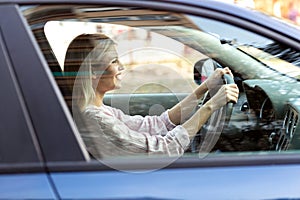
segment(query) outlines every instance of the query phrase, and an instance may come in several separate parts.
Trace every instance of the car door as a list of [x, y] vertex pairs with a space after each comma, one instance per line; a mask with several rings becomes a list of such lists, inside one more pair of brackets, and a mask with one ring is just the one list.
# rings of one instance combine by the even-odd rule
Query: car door
[[[30, 110], [25, 99], [26, 93], [23, 88], [31, 87], [29, 82], [22, 82], [22, 76], [27, 67], [33, 64], [32, 58], [29, 52], [34, 52], [33, 46], [27, 35], [26, 29], [15, 7], [2, 4], [0, 4], [0, 13], [1, 17], [0, 24], [0, 56], [1, 108], [0, 139], [0, 185], [1, 183], [0, 196], [1, 199], [56, 199], [57, 197], [52, 187], [43, 162], [44, 160], [38, 139], [36, 134], [36, 130], [31, 117]], [[20, 38], [19, 44], [15, 39]]]
[[[196, 4], [188, 3], [148, 1], [93, 2], [82, 4], [78, 2], [73, 6], [61, 4], [46, 5], [46, 0], [45, 5], [28, 7], [21, 6], [23, 16], [32, 32], [27, 33], [37, 41], [33, 42], [38, 48], [34, 51], [39, 53], [39, 59], [46, 62], [36, 66], [45, 79], [50, 79], [46, 86], [54, 88], [50, 96], [51, 113], [56, 115], [49, 120], [45, 114], [42, 119], [50, 133], [46, 130], [40, 132], [39, 137], [44, 138], [40, 145], [45, 155], [45, 164], [59, 198], [66, 199], [200, 199], [258, 199], [293, 198], [299, 197], [299, 154], [297, 147], [293, 149], [255, 149], [261, 140], [253, 140], [253, 134], [272, 136], [272, 130], [282, 136], [280, 130], [290, 127], [297, 133], [298, 121], [288, 117], [290, 112], [279, 112], [291, 108], [297, 110], [297, 103], [290, 102], [285, 105], [285, 100], [277, 101], [269, 94], [276, 89], [265, 87], [265, 83], [276, 83], [271, 77], [278, 78], [278, 73], [267, 74], [271, 69], [252, 57], [259, 51], [249, 52], [244, 48], [237, 51], [232, 40], [221, 40], [215, 35], [224, 36], [223, 29], [215, 34], [202, 33], [202, 29], [217, 22], [235, 27], [227, 30], [239, 39], [243, 38], [235, 28], [244, 30], [254, 34], [254, 39], [278, 41], [283, 36], [276, 32], [269, 33], [268, 25], [261, 26], [237, 16], [222, 13], [220, 8], [216, 13], [216, 8], [222, 5], [235, 10], [238, 14], [241, 10], [227, 5], [214, 3], [214, 7], [210, 9], [210, 2]], [[141, 48], [135, 45], [133, 51], [123, 51], [124, 61], [134, 66], [130, 59], [134, 58], [140, 61], [139, 65], [130, 67], [134, 76], [144, 75], [135, 82], [133, 78], [128, 78], [128, 90], [109, 94], [106, 100], [111, 106], [117, 107], [129, 114], [159, 114], [167, 110], [195, 88], [193, 65], [197, 60], [211, 58], [221, 66], [230, 66], [236, 77], [235, 81], [248, 92], [235, 108], [234, 123], [226, 134], [231, 140], [223, 139], [220, 147], [204, 154], [191, 151], [179, 158], [160, 156], [117, 157], [110, 159], [94, 159], [87, 151], [71, 118], [75, 114], [72, 109], [68, 110], [66, 106], [72, 106], [72, 95], [64, 82], [63, 69], [60, 64], [64, 54], [63, 38], [64, 34], [55, 34], [71, 32], [76, 35], [69, 23], [79, 27], [79, 32], [88, 30], [116, 34], [123, 43], [124, 48], [134, 45], [147, 43], [149, 30], [156, 46], [149, 48]], [[261, 112], [260, 119], [278, 123], [281, 125], [273, 124], [271, 131], [264, 129], [262, 134], [254, 125], [267, 122], [256, 120], [257, 115]], [[285, 45], [290, 45], [297, 54], [299, 42], [292, 37], [285, 36], [280, 42]], [[168, 60], [170, 55], [173, 60], [182, 62], [184, 67], [178, 69]], [[47, 33], [47, 28], [52, 29], [54, 44]], [[251, 109], [245, 100], [247, 95], [252, 100]], [[283, 76], [293, 84], [299, 84], [294, 79]], [[269, 141], [270, 138], [261, 138], [270, 148]], [[157, 64], [151, 66], [141, 57]], [[279, 113], [274, 121], [273, 111]], [[290, 126], [283, 125], [286, 118], [288, 123]], [[187, 19], [188, 15], [192, 18], [194, 23]], [[60, 125], [53, 128], [54, 121]], [[239, 127], [239, 122], [248, 126]], [[198, 21], [206, 23], [197, 26]], [[241, 135], [252, 137], [242, 139]], [[175, 51], [180, 48], [182, 55]], [[66, 29], [58, 29], [65, 25]], [[36, 124], [40, 120], [35, 119]]]

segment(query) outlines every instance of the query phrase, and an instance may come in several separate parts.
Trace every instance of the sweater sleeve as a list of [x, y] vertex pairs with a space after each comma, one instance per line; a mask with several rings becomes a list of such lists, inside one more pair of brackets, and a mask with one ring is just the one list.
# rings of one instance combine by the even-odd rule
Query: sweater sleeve
[[106, 107], [112, 110], [111, 111], [115, 117], [122, 121], [127, 126], [132, 130], [134, 130], [138, 132], [146, 132], [150, 134], [151, 135], [164, 135], [169, 131], [176, 127], [170, 120], [169, 118], [168, 111], [163, 112], [160, 116], [145, 116], [145, 117], [138, 115], [132, 116], [124, 114], [121, 110], [114, 108], [110, 107]]
[[177, 126], [168, 131], [163, 135], [152, 135], [147, 132], [138, 130], [133, 130], [119, 119], [101, 112], [92, 109], [85, 112], [86, 121], [89, 131], [82, 135], [84, 141], [90, 153], [92, 153], [96, 158], [127, 155], [144, 154], [150, 155], [153, 154], [161, 154], [171, 156], [178, 156], [182, 155], [189, 144], [190, 140], [187, 131], [181, 126]]

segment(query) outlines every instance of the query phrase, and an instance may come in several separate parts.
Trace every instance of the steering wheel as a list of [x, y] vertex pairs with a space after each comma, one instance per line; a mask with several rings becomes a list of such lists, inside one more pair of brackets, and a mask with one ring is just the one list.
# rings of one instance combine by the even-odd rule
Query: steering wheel
[[[225, 125], [229, 125], [227, 124], [231, 121], [230, 120], [232, 114], [233, 106], [233, 102], [232, 101], [228, 102], [225, 106], [226, 110], [225, 117]], [[230, 75], [226, 74], [225, 75], [224, 73], [223, 78], [225, 82], [225, 84], [233, 84], [235, 83], [233, 79]]]
[[[217, 142], [222, 132], [222, 130], [228, 126], [232, 114], [233, 106], [233, 102], [228, 102], [227, 104], [218, 110], [213, 113], [210, 118], [203, 126], [193, 139], [191, 145], [191, 151], [194, 153], [199, 153], [199, 155], [205, 155], [211, 151]], [[235, 83], [233, 79], [230, 75], [226, 74], [224, 75], [223, 76], [223, 83], [226, 84], [231, 84]], [[208, 101], [211, 97], [210, 97], [209, 93], [207, 93], [203, 100], [203, 101], [202, 105]]]

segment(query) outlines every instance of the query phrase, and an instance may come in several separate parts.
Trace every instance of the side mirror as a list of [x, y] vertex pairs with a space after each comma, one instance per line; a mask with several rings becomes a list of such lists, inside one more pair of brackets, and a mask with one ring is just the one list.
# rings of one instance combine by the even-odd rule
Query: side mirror
[[195, 83], [199, 85], [207, 79], [215, 70], [218, 66], [217, 62], [210, 58], [207, 58], [200, 60], [195, 63], [194, 68], [194, 79]]

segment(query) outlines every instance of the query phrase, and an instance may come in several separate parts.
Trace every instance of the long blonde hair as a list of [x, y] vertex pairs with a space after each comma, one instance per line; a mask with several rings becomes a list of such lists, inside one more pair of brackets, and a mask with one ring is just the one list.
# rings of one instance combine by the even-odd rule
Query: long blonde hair
[[68, 47], [66, 54], [64, 65], [64, 74], [68, 79], [68, 84], [72, 92], [72, 110], [75, 106], [81, 110], [81, 111], [95, 99], [95, 89], [92, 82], [92, 65], [97, 63], [97, 67], [102, 68], [104, 72], [106, 66], [104, 62], [102, 62], [105, 56], [106, 51], [113, 45], [115, 45], [115, 42], [104, 34], [100, 34], [83, 34], [78, 36], [74, 39], [72, 41]]

